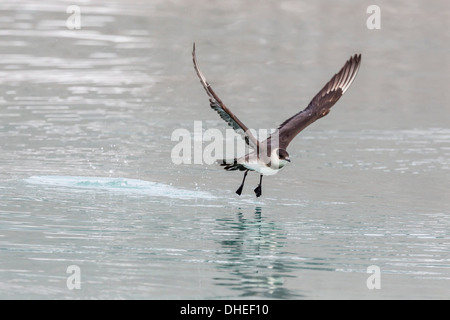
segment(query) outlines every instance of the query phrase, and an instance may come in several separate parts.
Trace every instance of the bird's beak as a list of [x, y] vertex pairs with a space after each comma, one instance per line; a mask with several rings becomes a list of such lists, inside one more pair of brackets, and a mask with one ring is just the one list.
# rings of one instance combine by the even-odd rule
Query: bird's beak
[[284, 159], [287, 160], [285, 161], [291, 162], [290, 158], [288, 157]]

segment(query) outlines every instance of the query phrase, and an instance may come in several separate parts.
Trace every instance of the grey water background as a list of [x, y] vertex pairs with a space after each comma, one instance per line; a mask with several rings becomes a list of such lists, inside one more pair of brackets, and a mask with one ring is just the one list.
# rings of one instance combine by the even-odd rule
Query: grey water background
[[[320, 299], [450, 299], [450, 115], [449, 96], [450, 18], [448, 2], [378, 1], [381, 12], [381, 30], [369, 30], [366, 26], [368, 1], [179, 1], [0, 1], [0, 299], [43, 299]], [[251, 128], [273, 128], [303, 108], [353, 53], [362, 53], [362, 67], [353, 85], [327, 116], [309, 127], [288, 146], [292, 162], [277, 175], [263, 179], [263, 197], [256, 199], [253, 192], [259, 176], [250, 173], [242, 197], [235, 195], [243, 174], [226, 172], [216, 165], [194, 164], [174, 165], [171, 160], [172, 132], [180, 128], [193, 132], [194, 121], [202, 121], [203, 130], [228, 128], [211, 109], [193, 69], [190, 51], [195, 40], [199, 64], [221, 99]], [[81, 10], [81, 30], [67, 28], [68, 6], [77, 4]], [[80, 289], [69, 290], [67, 268], [73, 265], [80, 267]], [[368, 266], [379, 266], [381, 289], [368, 289]]]

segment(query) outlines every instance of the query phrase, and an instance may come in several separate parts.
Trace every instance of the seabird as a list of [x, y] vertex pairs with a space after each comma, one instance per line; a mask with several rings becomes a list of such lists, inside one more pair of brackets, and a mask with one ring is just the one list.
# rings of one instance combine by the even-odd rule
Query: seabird
[[245, 171], [242, 182], [236, 193], [241, 195], [244, 184], [248, 171], [257, 171], [260, 175], [260, 180], [258, 186], [253, 190], [258, 198], [262, 193], [261, 187], [263, 175], [272, 175], [276, 173], [290, 161], [289, 155], [286, 149], [295, 136], [312, 123], [328, 114], [331, 108], [349, 88], [356, 76], [360, 67], [361, 61], [361, 54], [356, 54], [349, 59], [337, 74], [334, 75], [331, 79], [314, 97], [305, 109], [297, 113], [282, 123], [275, 132], [270, 135], [267, 139], [261, 142], [250, 132], [249, 128], [238, 119], [225, 105], [213, 90], [200, 70], [199, 70], [195, 52], [195, 42], [192, 51], [194, 67], [199, 78], [209, 98], [211, 108], [217, 112], [224, 121], [243, 137], [248, 146], [254, 150], [241, 157], [229, 160], [219, 160], [218, 163], [228, 171], [236, 170]]

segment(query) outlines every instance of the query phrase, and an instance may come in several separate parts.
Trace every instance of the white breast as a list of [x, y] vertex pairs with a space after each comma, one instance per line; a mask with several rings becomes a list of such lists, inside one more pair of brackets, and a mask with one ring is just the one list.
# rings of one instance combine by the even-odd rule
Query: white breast
[[279, 170], [280, 169], [274, 169], [264, 164], [256, 163], [244, 163], [243, 165], [247, 168], [251, 170], [253, 170], [261, 174], [266, 175], [272, 175], [276, 174]]
[[[276, 153], [277, 149], [272, 150], [270, 160], [266, 158], [267, 162], [257, 158], [256, 153], [251, 153], [248, 157], [246, 162], [245, 156], [239, 159], [238, 158], [238, 162], [248, 169], [255, 171], [263, 175], [273, 175], [277, 173], [280, 169], [286, 165], [287, 161], [279, 159]], [[269, 162], [271, 166], [268, 166]]]

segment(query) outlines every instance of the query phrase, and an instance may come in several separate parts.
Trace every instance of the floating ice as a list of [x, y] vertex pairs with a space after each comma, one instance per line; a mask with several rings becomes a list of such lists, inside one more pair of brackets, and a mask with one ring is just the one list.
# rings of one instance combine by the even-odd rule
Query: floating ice
[[187, 199], [215, 199], [215, 197], [209, 193], [204, 191], [188, 190], [175, 187], [160, 183], [135, 179], [121, 178], [95, 177], [81, 176], [32, 176], [24, 180], [28, 183], [39, 185], [58, 187], [95, 190], [96, 189], [128, 194], [135, 194], [146, 195], [156, 197], [165, 197]]

